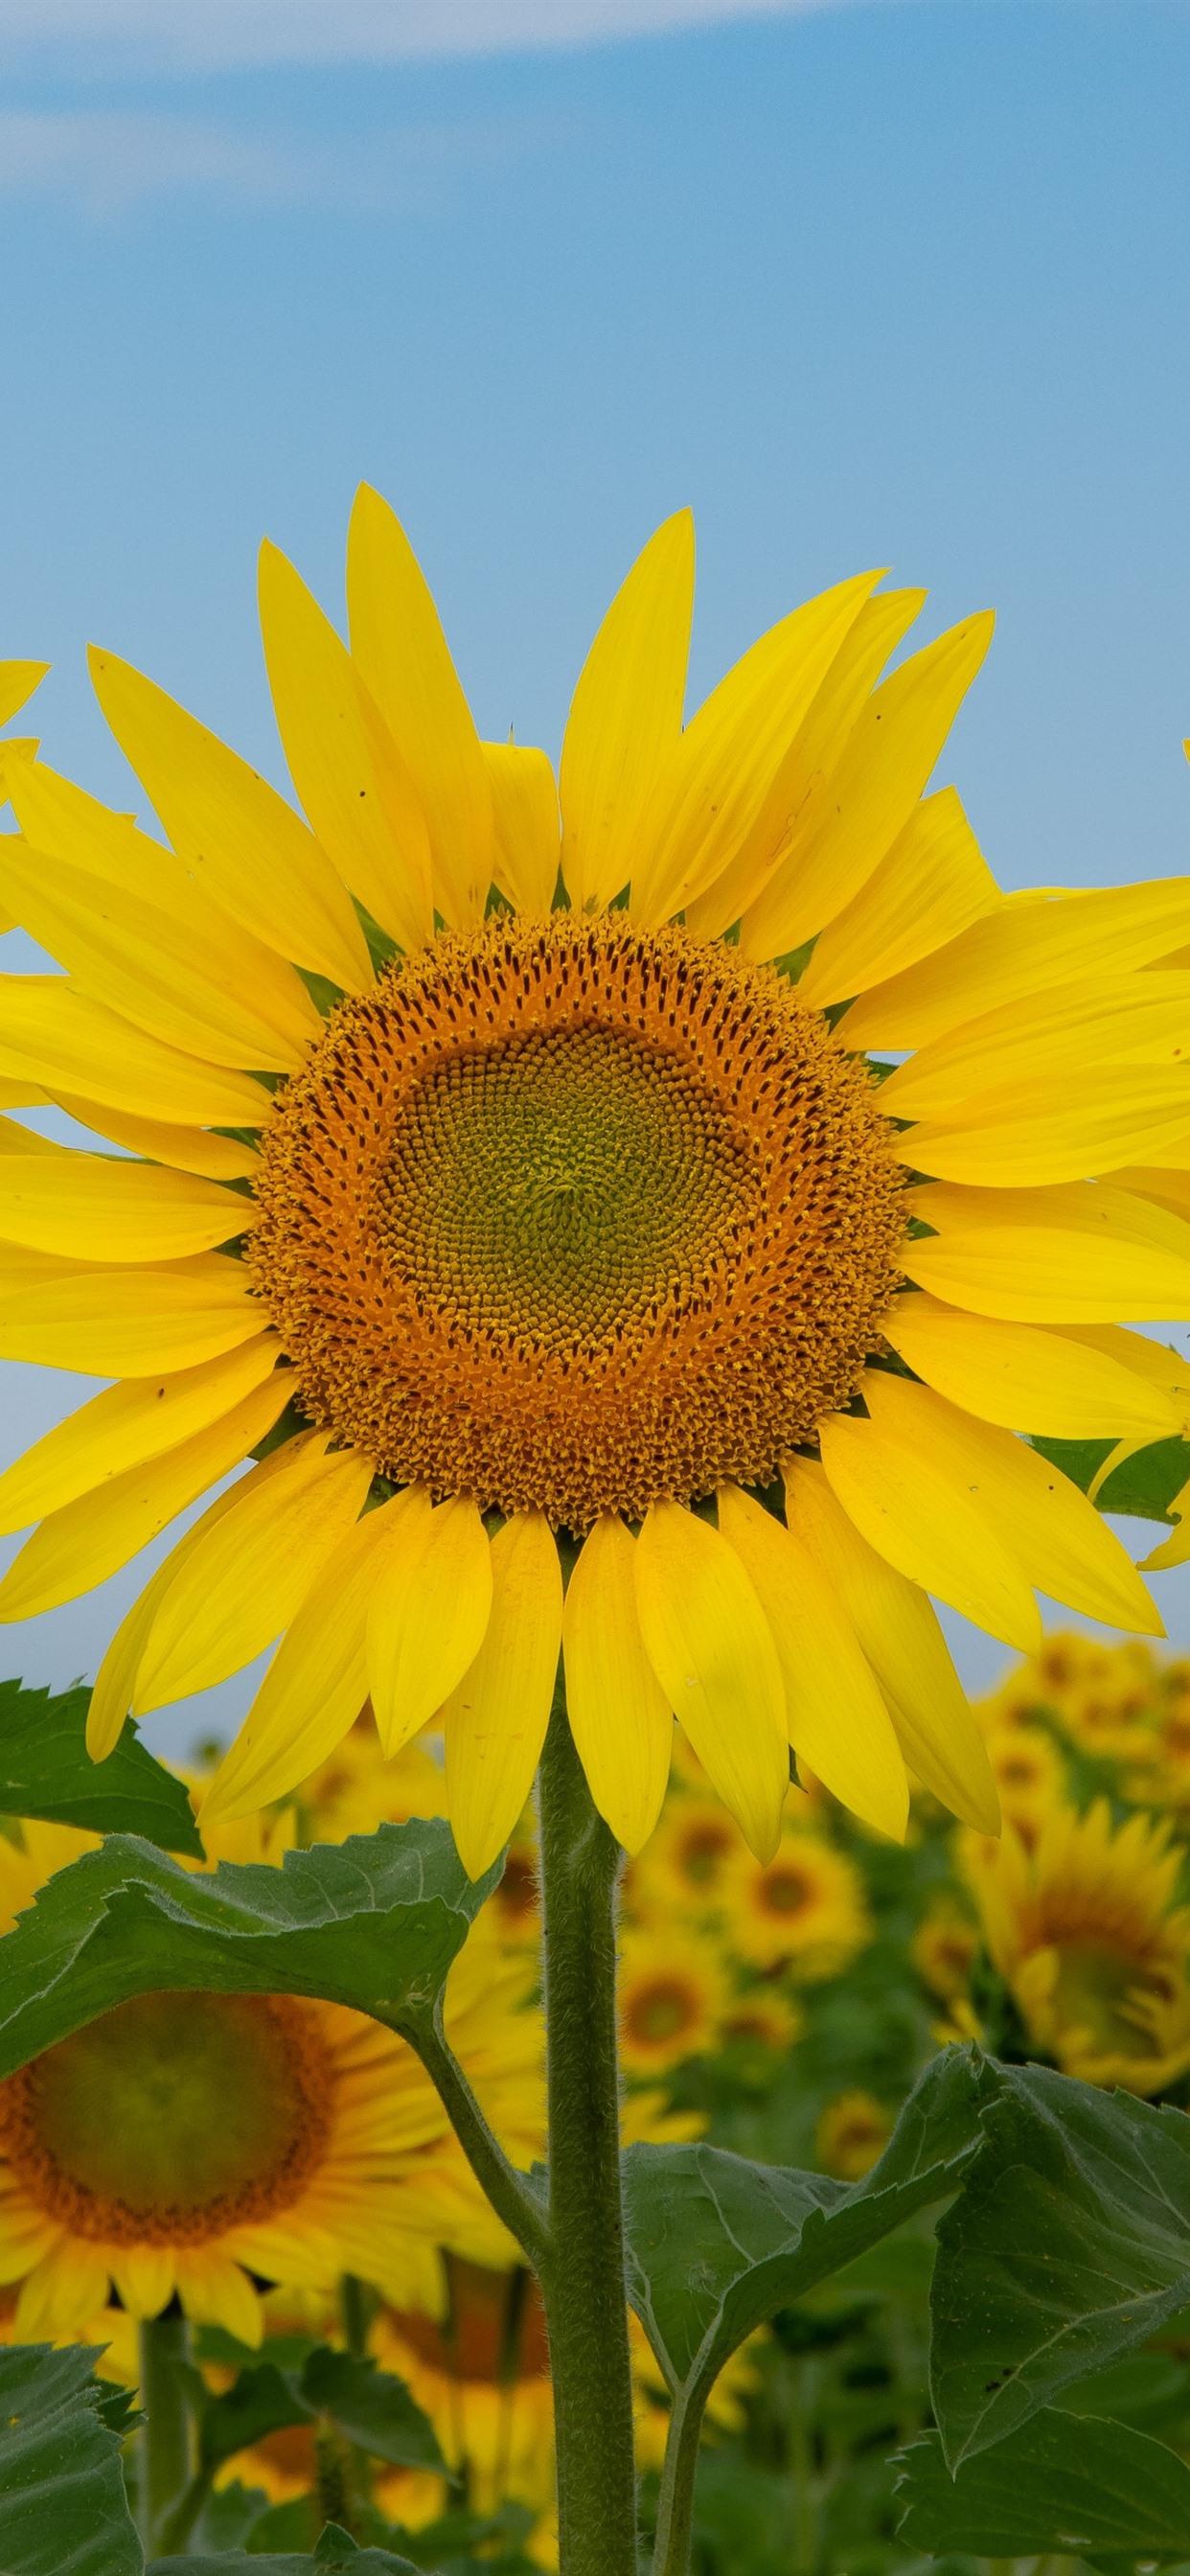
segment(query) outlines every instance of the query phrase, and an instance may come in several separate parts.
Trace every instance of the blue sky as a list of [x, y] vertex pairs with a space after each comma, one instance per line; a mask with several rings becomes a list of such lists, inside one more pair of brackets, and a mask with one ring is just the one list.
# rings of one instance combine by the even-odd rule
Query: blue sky
[[[1190, 589], [1187, 115], [1190, 108], [1190, 10], [1178, 0], [1115, 7], [1092, 0], [840, 0], [837, 6], [731, 6], [727, 0], [0, 0], [0, 182], [5, 244], [1, 652], [53, 659], [37, 718], [53, 761], [126, 804], [134, 794], [88, 696], [82, 647], [93, 638], [138, 661], [277, 775], [254, 623], [254, 551], [267, 530], [335, 603], [348, 498], [365, 474], [389, 493], [423, 552], [484, 731], [556, 744], [575, 668], [608, 595], [654, 521], [693, 501], [701, 535], [695, 689], [805, 592], [873, 562], [929, 587], [935, 625], [991, 602], [1001, 613], [993, 654], [945, 759], [1002, 880], [1085, 883], [1185, 869], [1190, 838]], [[67, 1611], [0, 1641], [0, 1666], [59, 1682], [90, 1667], [143, 1565]], [[76, 1390], [62, 1378], [9, 1371], [0, 1452], [12, 1455]], [[1190, 1583], [1161, 1594], [1173, 1634], [1190, 1645]], [[973, 1678], [1002, 1659], [965, 1644]], [[176, 1743], [192, 1723], [186, 1712], [156, 1730]]]

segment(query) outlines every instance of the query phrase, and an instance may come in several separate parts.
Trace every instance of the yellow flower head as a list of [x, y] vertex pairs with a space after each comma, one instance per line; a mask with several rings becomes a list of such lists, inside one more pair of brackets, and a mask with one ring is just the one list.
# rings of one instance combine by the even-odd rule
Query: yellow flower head
[[1178, 1204], [1190, 1119], [1186, 973], [1171, 963], [1190, 940], [1190, 887], [1182, 881], [1030, 899], [1000, 897], [953, 789], [923, 794], [992, 628], [973, 615], [884, 673], [923, 601], [863, 573], [784, 617], [683, 720], [694, 558], [688, 516], [660, 528], [610, 607], [577, 682], [556, 779], [543, 751], [481, 741], [410, 543], [383, 500], [364, 489], [351, 520], [346, 645], [277, 550], [263, 551], [260, 614], [277, 721], [301, 813], [150, 681], [105, 651], [91, 661], [100, 703], [162, 826], [161, 840], [10, 744], [1, 777], [19, 828], [4, 841], [0, 902], [65, 972], [4, 979], [0, 1083], [62, 1104], [98, 1143], [63, 1151], [9, 1121], [0, 1158], [0, 1354], [114, 1381], [0, 1478], [0, 1528], [33, 1530], [0, 1587], [0, 1618], [25, 1619], [94, 1585], [241, 1466], [153, 1576], [103, 1660], [89, 1730], [101, 1757], [132, 1710], [164, 1707], [277, 1650], [207, 1807], [227, 1819], [287, 1794], [332, 1754], [369, 1698], [388, 1758], [434, 1719], [444, 1730], [449, 1814], [467, 1868], [486, 1868], [524, 1808], [563, 1657], [571, 1725], [598, 1805], [629, 1851], [647, 1841], [664, 1799], [676, 1719], [760, 1859], [777, 1850], [790, 1753], [874, 1829], [904, 1832], [906, 1767], [968, 1823], [995, 1830], [996, 1790], [928, 1597], [933, 1593], [1025, 1653], [1041, 1642], [1035, 1590], [1142, 1633], [1159, 1623], [1128, 1555], [1086, 1498], [1017, 1434], [1144, 1441], [1181, 1429], [1186, 1389], [1126, 1322], [1190, 1311], [1190, 1228]]
[[745, 1853], [737, 1853], [725, 1937], [737, 1957], [764, 1969], [788, 1968], [800, 1981], [809, 1982], [837, 1973], [868, 1943], [872, 1932], [861, 1875], [851, 1860], [814, 1831], [787, 1826], [773, 1860], [761, 1864]]
[[1174, 1902], [1183, 1855], [1164, 1829], [1139, 1813], [1114, 1827], [1108, 1802], [1099, 1799], [1084, 1815], [1065, 1805], [1047, 1815], [1031, 1851], [1010, 1828], [999, 1845], [963, 1836], [963, 1861], [992, 1960], [1012, 1990], [1033, 2044], [1082, 2081], [1156, 2094], [1190, 2066], [1190, 1909]]
[[619, 1989], [621, 2056], [627, 2072], [644, 2075], [659, 2073], [715, 2046], [730, 1990], [726, 1966], [719, 1942], [684, 1925], [678, 1938], [672, 1925], [650, 1930], [627, 1927], [622, 1938]]
[[740, 2042], [774, 2056], [784, 2056], [802, 2034], [805, 2018], [796, 2002], [770, 1985], [756, 1985], [737, 1995], [723, 2014], [720, 2033], [722, 2040]]
[[[176, 2294], [194, 2319], [219, 2323], [248, 2343], [262, 2334], [258, 2279], [317, 2290], [332, 2288], [343, 2271], [363, 2272], [388, 2291], [432, 2304], [439, 2288], [439, 2245], [498, 2260], [508, 2243], [475, 2184], [431, 2085], [410, 2048], [364, 2016], [310, 1998], [152, 1992], [113, 2008], [0, 2083], [0, 2283], [14, 2287], [17, 2339], [67, 2339], [89, 2324], [113, 2290], [134, 2317], [155, 2316]], [[540, 2019], [525, 2008], [526, 1977], [481, 1916], [447, 1983], [446, 2028], [492, 2122], [517, 2160], [530, 2163], [544, 2144]], [[10, 1913], [29, 1902], [31, 1869], [40, 1858], [44, 1876], [78, 1852], [62, 1848], [62, 1829], [31, 1826], [25, 1851], [0, 1841], [0, 1911]]]
[[858, 2181], [872, 2169], [892, 2133], [892, 2115], [871, 2094], [859, 2089], [847, 2092], [827, 2104], [819, 2120], [816, 2133], [816, 2150], [819, 2162], [825, 2171], [845, 2181]]
[[917, 1928], [910, 1947], [914, 1963], [927, 1988], [942, 2001], [952, 2002], [966, 1994], [972, 1968], [981, 1948], [980, 1934], [973, 1920], [953, 1900], [945, 1896], [936, 1901]]
[[653, 1838], [625, 1874], [625, 1902], [631, 1914], [644, 1921], [672, 1920], [675, 1914], [705, 1924], [721, 1915], [739, 1842], [733, 1820], [721, 1802], [711, 1795], [695, 1792], [672, 1800]]
[[1033, 1841], [1045, 1817], [1064, 1797], [1067, 1783], [1067, 1766], [1052, 1736], [1042, 1725], [1016, 1723], [994, 1729], [987, 1737], [987, 1748], [1003, 1817], [1027, 1843]]

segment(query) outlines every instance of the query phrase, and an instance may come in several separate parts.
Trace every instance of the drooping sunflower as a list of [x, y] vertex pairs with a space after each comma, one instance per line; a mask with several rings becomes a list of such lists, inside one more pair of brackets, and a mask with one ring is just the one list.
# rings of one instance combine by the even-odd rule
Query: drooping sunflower
[[1071, 1805], [1054, 1809], [1046, 1818], [1031, 1850], [1010, 1825], [999, 1843], [968, 1834], [960, 1837], [965, 1874], [979, 1910], [988, 1952], [1014, 1995], [1031, 2039], [1066, 2072], [1088, 2083], [1124, 2087], [1142, 2095], [1158, 2093], [1190, 2068], [1190, 1907], [1176, 1901], [1184, 1854], [1165, 1825], [1138, 1813], [1116, 1826], [1107, 1800], [1098, 1800], [1083, 1814]]
[[[92, 2322], [113, 2289], [133, 2317], [154, 2317], [176, 2294], [189, 2314], [255, 2343], [263, 2331], [259, 2281], [331, 2291], [345, 2270], [374, 2279], [389, 2295], [433, 2307], [441, 2294], [441, 2246], [488, 2261], [503, 2259], [510, 2244], [476, 2186], [427, 2076], [407, 2045], [361, 2014], [308, 1998], [161, 1992], [120, 2004], [0, 2083], [0, 2287], [12, 2285], [16, 2339], [69, 2339]], [[483, 1917], [447, 1981], [447, 2028], [492, 2121], [515, 2156], [528, 2163], [544, 2146], [539, 2017], [526, 2009], [526, 1971], [502, 1955]], [[38, 1883], [94, 1842], [63, 1827], [28, 1826], [23, 1848], [0, 1839], [0, 1923], [25, 1906]]]
[[188, 1532], [123, 1625], [98, 1675], [90, 1741], [101, 1756], [124, 1718], [220, 1681], [278, 1638], [277, 1654], [210, 1795], [224, 1817], [286, 1792], [334, 1747], [370, 1694], [387, 1750], [441, 1718], [455, 1838], [471, 1871], [493, 1858], [525, 1803], [563, 1654], [571, 1724], [599, 1807], [630, 1850], [647, 1839], [664, 1797], [675, 1715], [758, 1854], [776, 1848], [790, 1750], [870, 1824], [904, 1830], [906, 1766], [972, 1823], [995, 1821], [988, 1764], [930, 1607], [932, 1593], [1025, 1652], [1040, 1642], [1035, 1587], [1107, 1622], [1152, 1632], [1157, 1614], [1124, 1549], [1075, 1488], [1018, 1434], [1153, 1440], [1183, 1427], [1183, 1383], [1125, 1323], [1187, 1312], [1190, 1294], [1187, 880], [1028, 900], [1000, 898], [953, 788], [924, 793], [991, 628], [973, 616], [881, 675], [923, 602], [865, 573], [812, 600], [767, 632], [683, 723], [693, 564], [688, 517], [662, 526], [604, 618], [575, 690], [557, 782], [543, 751], [480, 740], [416, 559], [386, 503], [365, 489], [351, 522], [348, 646], [275, 548], [260, 567], [265, 659], [300, 814], [161, 690], [106, 651], [92, 660], [99, 700], [164, 829], [159, 840], [11, 745], [3, 776], [19, 829], [4, 843], [0, 902], [65, 971], [0, 984], [0, 1081], [61, 1104], [120, 1153], [56, 1151], [17, 1126], [0, 1161], [0, 1352], [115, 1380], [0, 1482], [3, 1526], [37, 1526], [0, 1587], [0, 1616], [25, 1618], [95, 1584], [240, 1463], [257, 1460]]

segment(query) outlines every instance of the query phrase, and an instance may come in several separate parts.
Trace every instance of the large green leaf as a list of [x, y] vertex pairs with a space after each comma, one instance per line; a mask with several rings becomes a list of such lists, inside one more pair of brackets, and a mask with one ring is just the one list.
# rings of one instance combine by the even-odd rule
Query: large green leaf
[[933, 2290], [932, 2390], [935, 2415], [950, 2467], [1004, 2439], [1069, 2385], [1139, 2346], [1190, 2300], [1190, 2122], [1181, 2110], [1157, 2109], [1126, 2094], [1107, 2095], [1041, 2068], [994, 2068], [993, 2097], [983, 2113], [984, 2143], [959, 2198], [940, 2224]]
[[91, 2371], [96, 2352], [79, 2347], [11, 2346], [0, 2350], [0, 2564], [5, 2576], [140, 2576], [144, 2559], [126, 2500], [117, 2433], [104, 2418], [105, 2392]]
[[[1169, 1505], [1190, 1479], [1190, 1442], [1176, 1436], [1152, 1443], [1126, 1459], [1106, 1477], [1095, 1498], [1100, 1509], [1112, 1513], [1161, 1521], [1169, 1519]], [[1116, 1445], [1113, 1441], [1060, 1441], [1037, 1437], [1031, 1444], [1062, 1471], [1085, 1492]]]
[[241, 2450], [284, 2428], [325, 2420], [345, 2440], [386, 2464], [445, 2473], [445, 2465], [433, 2426], [398, 2378], [380, 2371], [372, 2360], [315, 2344], [289, 2367], [279, 2363], [268, 2345], [241, 2372], [228, 2390], [207, 2402], [202, 2415], [199, 2446], [202, 2465], [210, 2473]]
[[0, 1682], [0, 1814], [63, 1823], [95, 1831], [137, 1834], [163, 1849], [201, 1859], [203, 1850], [184, 1783], [152, 1758], [128, 1723], [113, 1754], [98, 1765], [86, 1753], [85, 1732], [88, 1692], [79, 1688], [57, 1696], [8, 1680]]
[[954, 2189], [979, 2144], [977, 2109], [987, 2077], [986, 2062], [974, 2049], [952, 2047], [935, 2059], [918, 2083], [877, 2166], [861, 2184], [849, 2186], [818, 2174], [759, 2165], [708, 2145], [632, 2146], [624, 2157], [630, 2295], [671, 2386], [710, 2385], [732, 2351], [766, 2318], [848, 2263], [918, 2209]]
[[1190, 2464], [1153, 2438], [1117, 2423], [1045, 2409], [1006, 2442], [965, 2461], [952, 2480], [937, 2433], [930, 2434], [901, 2456], [899, 2496], [906, 2509], [898, 2533], [902, 2541], [929, 2550], [958, 2549], [1001, 2558], [1045, 2552], [1127, 2552], [1131, 2561], [1183, 2554], [1190, 2525]]
[[34, 1907], [3, 1940], [0, 2074], [7, 2073], [121, 2001], [152, 1990], [303, 1993], [395, 2018], [430, 2006], [498, 1872], [474, 1883], [465, 1877], [447, 1824], [435, 1819], [383, 1826], [372, 1836], [287, 1854], [283, 1866], [222, 1864], [213, 1874], [191, 1874], [136, 1839], [117, 1836], [46, 1883]]
[[312, 2557], [304, 2554], [246, 2553], [242, 2552], [173, 2556], [152, 2560], [146, 2576], [418, 2576], [413, 2563], [384, 2549], [358, 2546], [345, 2532], [329, 2525], [321, 2536]]

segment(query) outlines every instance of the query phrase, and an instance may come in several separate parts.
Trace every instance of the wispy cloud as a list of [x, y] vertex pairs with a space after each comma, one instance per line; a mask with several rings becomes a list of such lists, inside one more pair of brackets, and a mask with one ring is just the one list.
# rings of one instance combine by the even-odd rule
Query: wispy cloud
[[13, 67], [72, 58], [72, 68], [84, 73], [216, 71], [290, 63], [381, 62], [586, 46], [707, 27], [730, 21], [798, 15], [842, 0], [0, 0], [0, 64]]
[[357, 212], [433, 206], [445, 184], [469, 172], [506, 164], [559, 138], [559, 126], [528, 117], [430, 121], [390, 129], [373, 143], [354, 138], [349, 147], [291, 134], [270, 135], [156, 110], [0, 111], [0, 197], [47, 197], [98, 217], [120, 214], [144, 202], [200, 196], [261, 209], [318, 203]]

